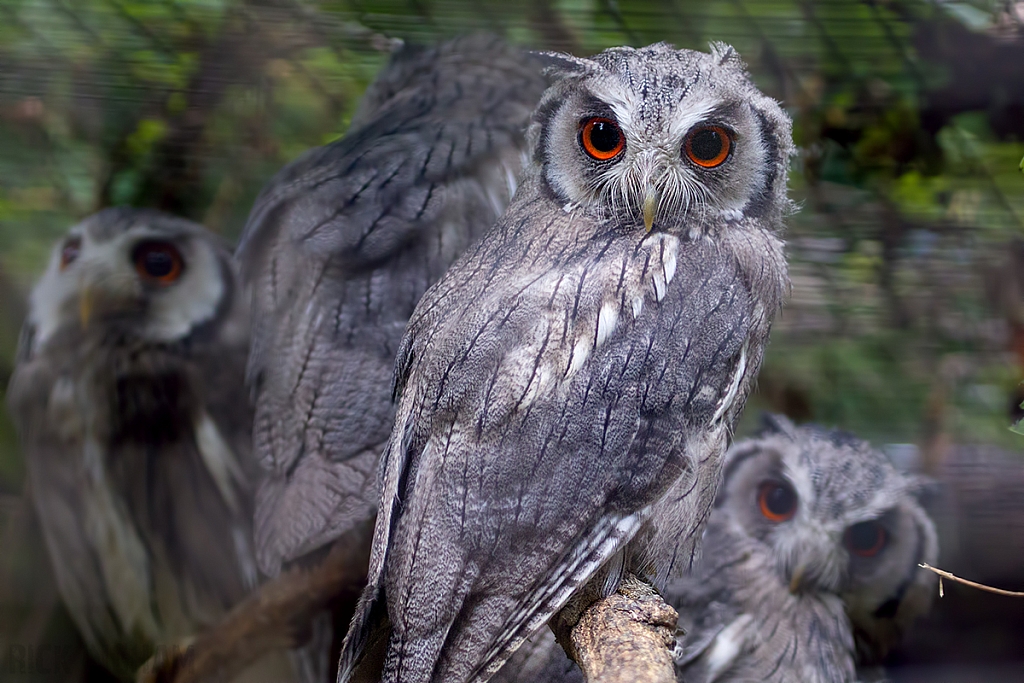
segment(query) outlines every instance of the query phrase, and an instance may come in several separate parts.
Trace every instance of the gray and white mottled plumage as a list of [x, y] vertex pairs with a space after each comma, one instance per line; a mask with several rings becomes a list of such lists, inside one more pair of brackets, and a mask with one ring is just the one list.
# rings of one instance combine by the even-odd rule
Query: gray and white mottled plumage
[[409, 317], [423, 293], [479, 234], [492, 225], [510, 201], [525, 155], [525, 132], [531, 112], [545, 86], [540, 66], [523, 52], [487, 35], [456, 39], [432, 49], [406, 48], [397, 53], [364, 97], [348, 135], [334, 143], [311, 151], [281, 171], [268, 185], [254, 206], [237, 252], [246, 286], [252, 288], [254, 324], [250, 373], [256, 404], [254, 448], [268, 475], [257, 496], [256, 535], [259, 566], [271, 575], [288, 562], [333, 541], [356, 523], [372, 518], [378, 502], [376, 464], [393, 425], [394, 409], [390, 388], [395, 356]]
[[[383, 489], [366, 592], [344, 645], [340, 681], [348, 680], [386, 612], [391, 624], [382, 680], [389, 683], [485, 681], [585, 583], [608, 563], [607, 587], [615, 588], [621, 568], [654, 565], [660, 576], [688, 563], [717, 489], [722, 454], [761, 360], [771, 321], [786, 291], [786, 267], [777, 233], [785, 211], [791, 123], [776, 103], [754, 88], [733, 49], [717, 45], [710, 55], [658, 44], [643, 49], [615, 48], [590, 59], [550, 56], [557, 80], [541, 99], [530, 130], [532, 163], [507, 212], [420, 300], [400, 349], [395, 375], [400, 399], [395, 427], [382, 462]], [[731, 155], [715, 169], [704, 169], [684, 158], [684, 139], [712, 124], [734, 136]], [[584, 128], [596, 117], [612, 122], [625, 136], [622, 151], [606, 162], [594, 161], [581, 143]]]
[[256, 583], [256, 568], [251, 546], [252, 489], [258, 469], [250, 451], [252, 414], [245, 398], [244, 373], [248, 344], [248, 315], [226, 247], [200, 225], [153, 211], [109, 208], [82, 221], [54, 248], [48, 268], [33, 291], [8, 400], [25, 450], [31, 489], [62, 598], [92, 654], [121, 678], [130, 679], [156, 646], [174, 643], [215, 621]]
[[766, 681], [774, 682], [841, 683], [877, 676], [876, 666], [914, 620], [928, 610], [935, 590], [935, 576], [917, 566], [921, 562], [934, 563], [938, 551], [935, 527], [916, 499], [922, 482], [899, 473], [881, 452], [847, 434], [808, 427], [797, 428], [783, 417], [770, 417], [771, 430], [758, 438], [737, 443], [727, 455], [725, 479], [704, 538], [702, 557], [693, 574], [668, 585], [664, 595], [680, 612], [684, 651], [679, 663], [680, 680], [690, 683]]

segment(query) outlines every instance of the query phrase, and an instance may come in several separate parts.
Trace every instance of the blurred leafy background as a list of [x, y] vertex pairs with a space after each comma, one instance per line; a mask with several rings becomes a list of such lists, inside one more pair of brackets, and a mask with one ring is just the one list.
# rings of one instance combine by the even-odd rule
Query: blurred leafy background
[[[665, 41], [702, 50], [711, 39], [729, 42], [742, 53], [758, 83], [792, 113], [799, 150], [791, 185], [801, 209], [788, 223], [793, 296], [779, 323], [744, 428], [762, 407], [852, 430], [878, 442], [915, 443], [925, 463], [949, 441], [985, 441], [1020, 450], [1024, 439], [1010, 433], [1024, 370], [1024, 179], [1018, 168], [1024, 147], [1024, 3], [977, 0], [711, 0], [404, 0], [320, 2], [305, 0], [0, 0], [0, 388], [10, 377], [24, 298], [55, 240], [77, 219], [109, 205], [153, 206], [189, 217], [232, 239], [237, 236], [261, 184], [303, 150], [341, 136], [361, 94], [398, 40], [428, 43], [456, 34], [485, 29], [530, 46], [589, 54], [611, 45]], [[24, 471], [8, 419], [0, 416], [0, 518], [21, 516]], [[5, 562], [2, 549], [32, 525], [0, 525], [0, 563]]]

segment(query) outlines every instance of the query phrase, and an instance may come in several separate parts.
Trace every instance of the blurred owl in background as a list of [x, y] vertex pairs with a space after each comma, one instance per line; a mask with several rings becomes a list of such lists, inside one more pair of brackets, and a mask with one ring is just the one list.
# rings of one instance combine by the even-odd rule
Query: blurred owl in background
[[250, 448], [252, 414], [245, 396], [244, 373], [248, 344], [248, 315], [227, 248], [200, 225], [153, 211], [109, 208], [75, 225], [53, 251], [48, 268], [33, 291], [8, 399], [24, 447], [30, 487], [61, 595], [90, 652], [114, 674], [128, 681], [157, 646], [176, 643], [216, 620], [257, 582], [251, 543], [252, 491], [256, 474]]
[[513, 195], [525, 152], [525, 133], [530, 114], [545, 86], [538, 64], [526, 53], [485, 35], [456, 39], [432, 49], [406, 47], [397, 52], [367, 92], [344, 139], [311, 151], [282, 170], [264, 189], [251, 213], [237, 252], [245, 285], [252, 291], [254, 323], [249, 375], [256, 403], [254, 448], [268, 475], [257, 496], [256, 541], [259, 566], [274, 575], [282, 565], [332, 542], [359, 522], [373, 518], [378, 500], [376, 464], [393, 425], [391, 381], [398, 346], [417, 301], [463, 250], [501, 215]]
[[784, 417], [769, 416], [769, 430], [760, 437], [738, 443], [728, 453], [724, 482], [703, 541], [702, 559], [692, 574], [667, 586], [665, 599], [680, 611], [684, 651], [677, 664], [681, 682], [692, 683], [759, 681], [829, 683], [876, 679], [881, 660], [916, 618], [929, 611], [937, 579], [917, 564], [935, 562], [939, 549], [934, 525], [916, 499], [923, 482], [899, 473], [881, 452], [848, 434], [795, 426]]

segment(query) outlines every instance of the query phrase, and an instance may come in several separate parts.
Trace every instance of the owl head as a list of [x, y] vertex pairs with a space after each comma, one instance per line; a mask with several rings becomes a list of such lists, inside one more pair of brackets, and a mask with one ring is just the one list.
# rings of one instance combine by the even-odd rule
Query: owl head
[[115, 329], [126, 335], [156, 343], [171, 343], [187, 338], [205, 324], [221, 318], [242, 297], [234, 297], [234, 276], [228, 252], [216, 237], [197, 224], [155, 211], [115, 208], [96, 213], [71, 228], [67, 236], [54, 247], [47, 269], [31, 295], [29, 321], [32, 332], [29, 353], [43, 346], [57, 332], [74, 335]]
[[886, 456], [865, 442], [844, 433], [796, 426], [782, 416], [767, 416], [768, 429], [758, 438], [739, 443], [728, 453], [724, 481], [714, 513], [727, 516], [730, 530], [753, 540], [770, 557], [779, 581], [794, 593], [839, 594], [854, 629], [859, 665], [876, 663], [900, 638], [908, 625], [929, 609], [936, 584], [934, 575], [918, 567], [921, 562], [934, 563], [939, 552], [935, 527], [917, 500], [924, 482], [897, 472]]
[[710, 53], [675, 49], [661, 42], [641, 49], [612, 48], [590, 59], [548, 54], [549, 72], [558, 81], [549, 88], [536, 111], [530, 132], [535, 164], [541, 169], [544, 184], [567, 210], [582, 210], [602, 218], [613, 218], [622, 226], [701, 234], [732, 221], [755, 217], [775, 226], [790, 207], [786, 192], [788, 162], [793, 150], [790, 120], [778, 104], [753, 86], [741, 61], [732, 47], [714, 43]]

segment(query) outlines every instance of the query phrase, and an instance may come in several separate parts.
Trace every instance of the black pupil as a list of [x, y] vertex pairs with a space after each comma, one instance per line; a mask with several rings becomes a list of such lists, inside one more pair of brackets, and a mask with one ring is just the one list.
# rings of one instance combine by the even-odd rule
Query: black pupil
[[717, 131], [710, 129], [705, 129], [695, 133], [691, 139], [690, 146], [691, 153], [698, 159], [706, 161], [714, 160], [721, 154], [724, 143], [721, 136]]
[[589, 134], [591, 145], [600, 152], [612, 152], [619, 144], [621, 134], [617, 126], [610, 122], [606, 121], [598, 121], [591, 126]]
[[794, 493], [787, 487], [780, 485], [775, 485], [768, 490], [765, 497], [765, 504], [771, 513], [781, 516], [789, 514], [793, 511], [796, 502]]
[[174, 267], [173, 257], [167, 252], [162, 250], [150, 250], [143, 255], [143, 269], [150, 275], [154, 277], [164, 277], [171, 273]]
[[848, 534], [849, 543], [851, 548], [856, 551], [866, 552], [876, 549], [880, 541], [881, 530], [878, 524], [874, 522], [862, 522], [850, 527]]

